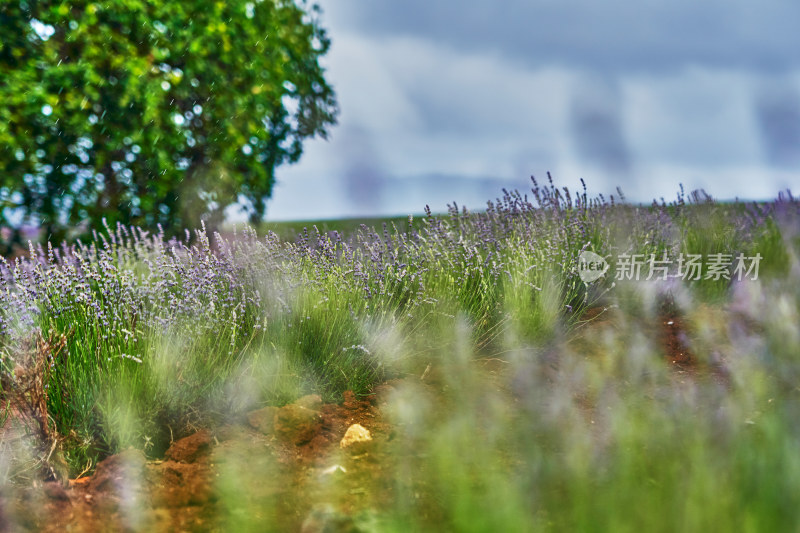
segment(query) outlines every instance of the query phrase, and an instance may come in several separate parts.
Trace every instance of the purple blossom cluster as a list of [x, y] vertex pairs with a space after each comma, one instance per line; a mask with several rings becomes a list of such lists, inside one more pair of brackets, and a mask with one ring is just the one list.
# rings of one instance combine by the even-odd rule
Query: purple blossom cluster
[[96, 327], [103, 341], [115, 337], [124, 344], [137, 341], [139, 333], [150, 328], [185, 328], [187, 334], [212, 331], [236, 310], [259, 306], [258, 293], [246, 290], [242, 264], [235, 263], [230, 253], [214, 253], [204, 230], [196, 231], [196, 244], [190, 244], [190, 234], [184, 239], [165, 239], [163, 230], [153, 235], [141, 229], [118, 225], [114, 231], [107, 227], [104, 233], [95, 232], [90, 243], [63, 244], [55, 249], [49, 242], [47, 248], [31, 245], [27, 259], [18, 258], [11, 264], [3, 260], [0, 266], [0, 334], [7, 339], [41, 325], [44, 318], [50, 321], [81, 321], [81, 327]]
[[[503, 282], [536, 269], [553, 270], [568, 283], [578, 284], [576, 262], [580, 252], [589, 248], [599, 253], [675, 253], [680, 250], [685, 224], [680, 219], [688, 204], [714, 204], [708, 197], [696, 192], [687, 200], [683, 191], [669, 204], [663, 200], [645, 208], [624, 204], [624, 195], [589, 198], [585, 185], [577, 194], [555, 186], [550, 175], [544, 187], [535, 181], [529, 194], [506, 190], [482, 212], [472, 213], [453, 202], [446, 216], [434, 216], [428, 206], [421, 224], [409, 217], [406, 229], [385, 223], [380, 230], [364, 226], [351, 235], [305, 229], [293, 243], [282, 242], [273, 232], [259, 238], [251, 228], [224, 238], [215, 233], [213, 245], [204, 227], [180, 238], [166, 238], [161, 228], [155, 233], [120, 225], [94, 233], [91, 242], [30, 247], [29, 257], [0, 264], [0, 338], [9, 338], [43, 324], [42, 320], [81, 321], [105, 341], [111, 340], [136, 358], [135, 345], [143, 331], [177, 328], [186, 335], [202, 335], [219, 331], [233, 320], [251, 329], [281, 313], [303, 312], [292, 299], [298, 288], [316, 293], [318, 303], [346, 293], [348, 310], [354, 315], [377, 309], [412, 314], [414, 308], [449, 296], [468, 311], [485, 312], [501, 304]], [[798, 202], [790, 195], [781, 195], [775, 203], [744, 206], [733, 222], [738, 231], [753, 232], [768, 220], [798, 214]], [[529, 263], [519, 265], [521, 256]]]

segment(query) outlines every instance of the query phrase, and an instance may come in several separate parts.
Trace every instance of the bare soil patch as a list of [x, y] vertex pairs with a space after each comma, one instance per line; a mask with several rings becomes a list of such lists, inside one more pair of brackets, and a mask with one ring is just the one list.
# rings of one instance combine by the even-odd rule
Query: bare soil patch
[[[321, 403], [318, 397], [305, 397], [290, 405], [279, 408], [271, 407], [249, 413], [243, 422], [201, 431], [172, 443], [162, 460], [148, 461], [140, 451], [130, 449], [100, 461], [93, 476], [70, 480], [66, 486], [56, 481], [39, 482], [0, 496], [0, 531], [68, 531], [81, 532], [143, 530], [150, 531], [224, 531], [237, 522], [236, 512], [260, 508], [269, 510], [269, 517], [248, 516], [244, 519], [256, 524], [263, 519], [266, 528], [273, 530], [322, 531], [317, 526], [333, 531], [358, 531], [352, 516], [374, 509], [391, 496], [391, 483], [383, 483], [381, 472], [386, 459], [383, 445], [391, 436], [390, 428], [381, 415], [380, 405], [392, 385], [382, 385], [371, 398], [360, 399], [348, 390], [341, 405]], [[371, 432], [373, 441], [352, 451], [340, 449], [339, 443], [351, 424], [360, 424]], [[238, 491], [247, 495], [248, 501], [238, 508], [233, 494]]]

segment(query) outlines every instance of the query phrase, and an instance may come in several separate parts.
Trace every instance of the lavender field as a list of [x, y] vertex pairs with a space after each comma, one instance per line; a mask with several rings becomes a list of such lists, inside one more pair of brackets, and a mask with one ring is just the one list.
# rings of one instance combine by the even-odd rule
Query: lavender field
[[[247, 227], [209, 235], [202, 227], [178, 237], [122, 226], [97, 228], [91, 240], [31, 246], [27, 256], [0, 264], [0, 353], [2, 442], [0, 452], [0, 527], [11, 529], [259, 531], [619, 531], [796, 530], [800, 525], [800, 459], [797, 453], [800, 362], [800, 202], [785, 191], [772, 203], [717, 203], [701, 191], [645, 206], [629, 205], [620, 194], [608, 198], [533, 182], [529, 192], [510, 191], [473, 213], [453, 203], [446, 215], [432, 214], [344, 233], [308, 227], [292, 241]], [[372, 435], [352, 448], [340, 443], [346, 429], [357, 422]], [[605, 275], [586, 281], [586, 251], [607, 261]]]

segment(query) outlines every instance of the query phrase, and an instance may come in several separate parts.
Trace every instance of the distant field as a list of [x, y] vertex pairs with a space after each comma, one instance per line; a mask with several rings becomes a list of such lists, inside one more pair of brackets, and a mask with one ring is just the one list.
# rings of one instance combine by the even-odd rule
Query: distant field
[[[408, 216], [393, 217], [354, 218], [321, 220], [274, 222], [266, 222], [259, 225], [257, 229], [259, 233], [274, 232], [283, 240], [293, 240], [306, 228], [311, 231], [315, 225], [323, 233], [337, 231], [342, 234], [351, 234], [357, 231], [363, 225], [381, 230], [384, 223], [391, 229], [393, 223], [399, 232], [404, 233], [409, 229]], [[422, 226], [421, 218], [425, 215], [414, 215], [413, 228], [419, 230]]]

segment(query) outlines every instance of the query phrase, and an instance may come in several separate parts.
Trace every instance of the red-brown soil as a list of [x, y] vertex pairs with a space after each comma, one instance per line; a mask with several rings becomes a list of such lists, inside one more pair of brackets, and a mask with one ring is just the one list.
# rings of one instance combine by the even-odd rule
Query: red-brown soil
[[[381, 444], [390, 438], [389, 426], [380, 415], [380, 405], [392, 387], [384, 384], [369, 399], [360, 399], [346, 391], [342, 405], [322, 404], [318, 397], [308, 396], [282, 408], [269, 407], [249, 413], [244, 422], [201, 431], [172, 443], [163, 460], [149, 461], [137, 450], [127, 450], [101, 461], [92, 476], [69, 481], [68, 487], [54, 481], [34, 484], [13, 494], [0, 494], [0, 531], [64, 531], [85, 532], [110, 531], [231, 531], [237, 523], [236, 512], [262, 508], [269, 509], [269, 523], [264, 522], [264, 530], [315, 531], [315, 522], [324, 521], [332, 531], [356, 531], [349, 516], [378, 504], [390, 495], [380, 486]], [[339, 444], [349, 425], [359, 423], [371, 432], [375, 445], [358, 448], [358, 453], [340, 449]], [[236, 508], [236, 491], [247, 494], [249, 505]], [[311, 504], [327, 500], [339, 515]], [[249, 516], [249, 523], [257, 528], [260, 516]], [[339, 493], [349, 495], [346, 501], [335, 501]], [[328, 490], [332, 481], [337, 485], [337, 491]], [[248, 479], [248, 475], [263, 476], [260, 480]]]

